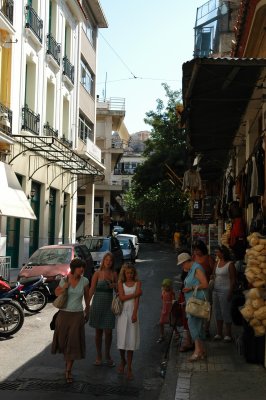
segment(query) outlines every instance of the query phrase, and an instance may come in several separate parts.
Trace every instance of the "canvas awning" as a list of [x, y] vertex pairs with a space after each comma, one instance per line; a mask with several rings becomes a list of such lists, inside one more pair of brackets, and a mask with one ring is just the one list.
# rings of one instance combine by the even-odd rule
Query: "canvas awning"
[[0, 216], [7, 216], [26, 219], [37, 219], [24, 192], [17, 178], [15, 173], [10, 165], [0, 162]]
[[233, 145], [234, 138], [241, 123], [242, 118], [249, 104], [254, 112], [261, 106], [263, 85], [266, 75], [266, 59], [209, 58], [196, 58], [183, 64], [183, 99], [184, 109], [182, 117], [187, 129], [190, 144], [195, 153], [201, 155], [200, 168], [203, 179], [210, 181], [215, 181], [221, 177], [228, 162]]

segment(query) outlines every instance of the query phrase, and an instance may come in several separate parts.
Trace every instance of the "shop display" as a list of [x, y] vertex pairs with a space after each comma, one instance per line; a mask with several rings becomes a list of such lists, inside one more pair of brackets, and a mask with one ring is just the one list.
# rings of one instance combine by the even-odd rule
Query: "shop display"
[[246, 252], [247, 268], [246, 266], [245, 275], [249, 283], [253, 287], [245, 292], [245, 303], [243, 307], [240, 311], [245, 320], [246, 320], [253, 329], [255, 336], [263, 336], [266, 332], [266, 238], [261, 236], [257, 231], [247, 237], [250, 247]]

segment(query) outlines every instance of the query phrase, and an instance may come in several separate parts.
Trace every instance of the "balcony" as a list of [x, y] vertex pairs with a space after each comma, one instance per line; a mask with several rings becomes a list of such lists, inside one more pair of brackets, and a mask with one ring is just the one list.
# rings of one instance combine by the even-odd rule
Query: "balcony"
[[63, 75], [67, 77], [71, 82], [73, 85], [74, 83], [74, 67], [70, 62], [67, 57], [66, 55], [64, 58], [63, 56]]
[[25, 28], [27, 28], [31, 30], [36, 36], [37, 37], [39, 42], [42, 43], [43, 27], [43, 22], [38, 16], [34, 9], [29, 5], [28, 5], [24, 8], [26, 8], [26, 21]]
[[24, 105], [26, 106], [22, 108], [22, 130], [29, 131], [37, 135], [39, 135], [39, 129], [40, 115], [35, 113], [30, 109], [29, 109], [27, 105]]
[[52, 56], [52, 57], [56, 62], [59, 66], [60, 64], [60, 60], [59, 55], [61, 50], [60, 45], [60, 44], [56, 42], [56, 41], [51, 34], [48, 34], [47, 37], [47, 54]]
[[12, 111], [8, 108], [2, 104], [0, 102], [0, 131], [5, 133], [6, 134], [11, 135], [12, 133]]
[[0, 10], [12, 25], [13, 25], [13, 17], [14, 1], [12, 0], [4, 0], [1, 2], [0, 0]]
[[64, 134], [63, 135], [60, 139], [60, 141], [68, 147], [72, 148], [73, 142], [66, 138]]
[[49, 125], [49, 122], [48, 122], [44, 125], [43, 129], [44, 127], [44, 134], [47, 136], [51, 136], [57, 138], [58, 138], [58, 130], [56, 130]]

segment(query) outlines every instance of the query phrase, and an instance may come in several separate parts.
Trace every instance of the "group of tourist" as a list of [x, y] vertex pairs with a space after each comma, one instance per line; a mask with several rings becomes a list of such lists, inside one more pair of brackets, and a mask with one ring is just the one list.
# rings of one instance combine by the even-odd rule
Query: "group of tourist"
[[[126, 374], [127, 379], [133, 379], [132, 366], [133, 353], [139, 346], [139, 330], [138, 313], [139, 299], [142, 294], [141, 283], [138, 279], [136, 270], [133, 264], [127, 263], [122, 266], [119, 276], [114, 269], [114, 259], [112, 254], [108, 252], [104, 256], [99, 269], [94, 274], [89, 288], [89, 281], [83, 275], [86, 263], [77, 258], [72, 260], [70, 264], [70, 272], [66, 280], [62, 278], [54, 293], [58, 296], [67, 290], [68, 294], [66, 307], [60, 311], [55, 324], [52, 346], [52, 353], [63, 353], [65, 361], [65, 378], [67, 383], [73, 383], [72, 369], [74, 361], [85, 358], [85, 323], [89, 320], [89, 325], [95, 329], [96, 358], [93, 364], [98, 367], [104, 365], [108, 367], [116, 367], [110, 353], [112, 341], [112, 331], [115, 327], [115, 316], [111, 308], [114, 290], [118, 293], [123, 305], [122, 312], [117, 318], [117, 346], [119, 350], [121, 359], [117, 371], [121, 374]], [[85, 302], [85, 309], [83, 312], [83, 298]], [[102, 350], [104, 338], [104, 354]]]
[[[195, 296], [199, 299], [208, 299], [213, 308], [217, 331], [213, 340], [222, 340], [227, 343], [232, 341], [231, 325], [232, 327], [231, 305], [232, 297], [236, 282], [236, 270], [233, 262], [231, 258], [231, 253], [228, 247], [224, 246], [217, 247], [215, 260], [209, 255], [207, 247], [203, 241], [199, 240], [192, 244], [192, 254], [188, 251], [181, 251], [177, 257], [177, 265], [182, 267], [182, 273], [181, 277], [183, 284], [178, 300], [183, 306], [183, 339], [179, 350], [182, 352], [194, 350], [188, 360], [192, 362], [206, 358], [206, 350], [204, 347], [204, 342], [205, 338], [210, 336], [209, 326], [211, 322], [205, 319], [193, 316], [185, 312], [185, 306], [191, 296]], [[160, 321], [160, 336], [158, 340], [159, 344], [163, 339], [164, 330], [162, 326], [169, 321], [169, 315], [171, 310], [170, 299], [171, 288], [172, 284], [171, 280], [164, 279], [162, 286], [162, 300], [163, 304]], [[213, 282], [212, 289], [210, 286], [211, 279]], [[164, 288], [167, 284], [169, 289]]]

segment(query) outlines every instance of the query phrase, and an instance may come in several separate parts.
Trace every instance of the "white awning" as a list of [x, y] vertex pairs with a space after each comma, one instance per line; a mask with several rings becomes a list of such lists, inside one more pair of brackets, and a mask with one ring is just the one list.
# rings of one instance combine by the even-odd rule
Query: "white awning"
[[17, 178], [15, 173], [10, 165], [0, 162], [0, 216], [9, 216], [18, 218], [31, 219], [37, 219], [24, 192]]

